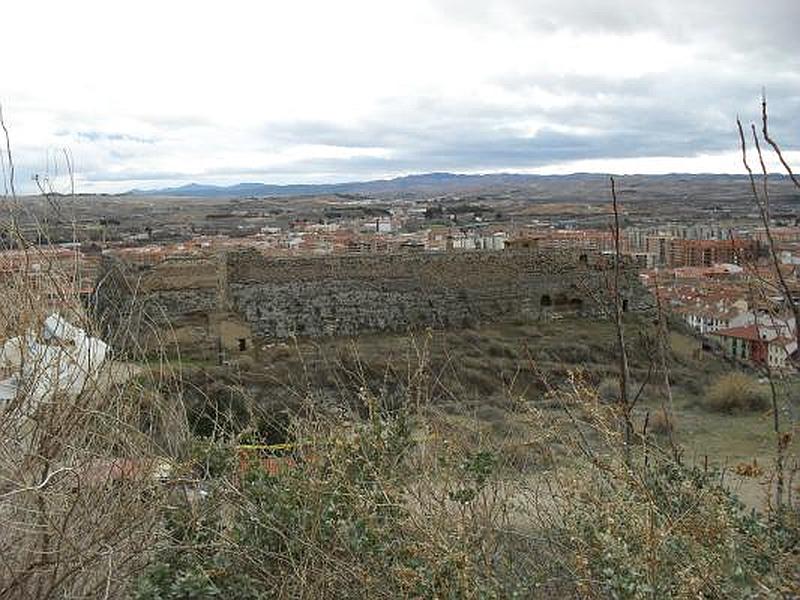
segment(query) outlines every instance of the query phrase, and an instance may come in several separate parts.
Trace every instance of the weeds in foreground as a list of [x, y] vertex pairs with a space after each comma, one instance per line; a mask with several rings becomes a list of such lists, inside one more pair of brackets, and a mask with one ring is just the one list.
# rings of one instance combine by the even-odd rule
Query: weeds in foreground
[[616, 406], [601, 402], [594, 390], [574, 378], [572, 386], [558, 391], [558, 401], [568, 406], [575, 422], [550, 419], [530, 405], [517, 415], [528, 426], [529, 450], [537, 469], [522, 474], [507, 458], [499, 441], [488, 436], [477, 440], [444, 423], [434, 410], [382, 409], [380, 399], [361, 395], [368, 409], [366, 418], [331, 417], [311, 409], [294, 426], [295, 454], [283, 458], [284, 468], [268, 468], [264, 456], [238, 460], [231, 445], [217, 444], [204, 450], [228, 456], [228, 467], [203, 480], [203, 495], [164, 511], [164, 538], [135, 590], [139, 599], [199, 597], [471, 598], [548, 597], [630, 598], [697, 597], [720, 598], [779, 597], [797, 585], [796, 556], [800, 532], [796, 520], [777, 521], [746, 511], [722, 483], [719, 473], [676, 464], [648, 433], [635, 434], [629, 461], [614, 413]]

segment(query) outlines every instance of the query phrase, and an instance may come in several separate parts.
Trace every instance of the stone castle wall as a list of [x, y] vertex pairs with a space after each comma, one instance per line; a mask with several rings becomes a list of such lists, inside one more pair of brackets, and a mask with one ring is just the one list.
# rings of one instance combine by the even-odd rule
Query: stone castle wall
[[[602, 263], [589, 264], [589, 257], [523, 252], [415, 253], [386, 255], [351, 255], [299, 258], [264, 258], [253, 252], [230, 254], [225, 259], [225, 285], [228, 306], [248, 323], [256, 336], [266, 339], [281, 339], [294, 335], [309, 336], [350, 335], [372, 331], [401, 331], [420, 326], [457, 327], [511, 317], [534, 318], [555, 310], [595, 313], [602, 311], [598, 301], [607, 295], [610, 272]], [[639, 307], [645, 297], [626, 271], [625, 295], [630, 308]]]
[[[210, 258], [169, 260], [136, 273], [136, 286], [158, 319], [164, 318], [189, 341], [208, 350], [220, 344], [230, 350], [253, 345], [244, 330], [263, 340], [279, 340], [295, 336], [323, 337], [385, 331], [401, 331], [422, 327], [459, 327], [509, 318], [538, 318], [549, 312], [571, 311], [597, 316], [608, 301], [611, 270], [602, 257], [523, 251], [430, 253], [404, 253], [381, 255], [342, 255], [318, 257], [266, 257], [254, 251], [241, 250]], [[624, 269], [623, 286], [626, 307], [635, 310], [642, 308], [648, 299], [633, 270]], [[227, 330], [240, 332], [238, 339], [223, 339]]]

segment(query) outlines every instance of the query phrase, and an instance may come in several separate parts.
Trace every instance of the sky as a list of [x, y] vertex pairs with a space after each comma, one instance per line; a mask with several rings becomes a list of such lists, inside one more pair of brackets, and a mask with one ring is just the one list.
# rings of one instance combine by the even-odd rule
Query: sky
[[294, 0], [288, 1], [2, 0], [0, 100], [11, 143], [18, 191], [34, 191], [34, 174], [49, 181], [57, 191], [69, 191], [68, 162], [78, 192], [116, 192], [190, 183], [315, 183], [363, 180], [426, 172], [615, 173], [742, 172], [735, 119], [758, 120], [762, 87], [769, 101], [771, 133], [780, 140], [790, 160], [800, 168], [800, 7], [798, 0], [480, 0]]

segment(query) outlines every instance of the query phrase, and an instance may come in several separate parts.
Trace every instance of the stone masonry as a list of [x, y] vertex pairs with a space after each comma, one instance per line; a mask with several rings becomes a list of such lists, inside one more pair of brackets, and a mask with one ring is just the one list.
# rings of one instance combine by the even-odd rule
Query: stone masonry
[[[367, 332], [401, 332], [420, 327], [461, 327], [510, 318], [536, 319], [558, 312], [577, 312], [590, 316], [601, 316], [609, 306], [612, 267], [603, 256], [525, 251], [428, 253], [416, 252], [379, 255], [344, 255], [313, 257], [266, 257], [253, 250], [242, 250], [201, 259], [172, 259], [135, 273], [135, 286], [127, 273], [128, 284], [145, 299], [156, 321], [168, 321], [181, 339], [209, 352], [221, 347], [230, 352], [250, 351], [254, 338], [264, 341], [301, 337], [346, 336]], [[634, 269], [623, 268], [624, 308], [638, 311], [648, 303], [645, 290], [639, 285]]]

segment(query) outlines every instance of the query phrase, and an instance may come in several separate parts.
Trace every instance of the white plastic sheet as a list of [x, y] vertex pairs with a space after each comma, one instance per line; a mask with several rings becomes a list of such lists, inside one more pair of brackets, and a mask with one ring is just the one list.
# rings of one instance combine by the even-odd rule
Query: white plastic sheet
[[41, 331], [30, 331], [24, 336], [7, 340], [0, 351], [0, 364], [14, 373], [0, 383], [0, 401], [14, 400], [22, 393], [27, 401], [37, 403], [61, 393], [73, 397], [81, 393], [89, 380], [96, 376], [108, 355], [109, 347], [104, 341], [90, 336], [82, 329], [71, 324], [55, 312], [46, 318]]

